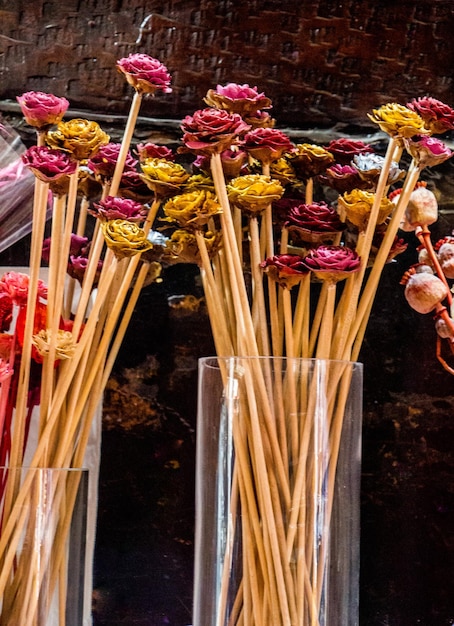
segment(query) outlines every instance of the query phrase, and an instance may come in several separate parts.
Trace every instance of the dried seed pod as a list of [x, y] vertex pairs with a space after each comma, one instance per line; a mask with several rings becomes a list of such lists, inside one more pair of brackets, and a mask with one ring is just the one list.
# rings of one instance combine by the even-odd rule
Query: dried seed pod
[[423, 272], [410, 275], [407, 281], [405, 289], [405, 296], [410, 306], [419, 313], [424, 314], [431, 312], [445, 299], [448, 294], [448, 289], [441, 279], [431, 273]]

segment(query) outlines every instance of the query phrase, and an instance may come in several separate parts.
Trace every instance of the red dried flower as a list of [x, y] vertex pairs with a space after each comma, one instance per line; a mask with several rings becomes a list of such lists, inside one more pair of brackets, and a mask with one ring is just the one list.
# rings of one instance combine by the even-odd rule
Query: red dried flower
[[265, 164], [269, 164], [279, 159], [284, 154], [291, 151], [294, 146], [285, 133], [279, 130], [272, 128], [256, 128], [247, 133], [244, 137], [242, 145], [247, 152], [253, 157]]
[[221, 152], [232, 144], [238, 135], [246, 132], [251, 128], [242, 120], [241, 116], [235, 113], [231, 114], [224, 110], [220, 110], [211, 108], [206, 108], [195, 112], [193, 116], [186, 116], [182, 121], [181, 127], [184, 134], [182, 140], [186, 147], [191, 151], [197, 154], [203, 154], [210, 155]]
[[140, 143], [136, 147], [136, 153], [140, 161], [144, 161], [149, 158], [155, 158], [164, 159], [172, 161], [175, 159], [174, 155], [171, 149], [164, 146], [160, 146], [153, 143], [149, 142], [144, 144]]
[[345, 225], [340, 219], [336, 210], [329, 206], [324, 202], [315, 202], [311, 204], [299, 204], [290, 208], [285, 225], [293, 237], [294, 243], [299, 244], [298, 240], [306, 242], [319, 242], [332, 240], [335, 235], [345, 229]]
[[330, 141], [326, 149], [331, 153], [338, 164], [345, 165], [350, 164], [354, 156], [358, 154], [365, 154], [373, 152], [373, 148], [361, 141], [348, 138], [341, 138]]
[[0, 332], [5, 332], [9, 330], [12, 321], [13, 315], [13, 303], [12, 299], [8, 293], [0, 292]]
[[269, 258], [262, 262], [260, 265], [263, 270], [270, 278], [278, 283], [281, 287], [289, 289], [298, 284], [304, 277], [308, 273], [308, 269], [303, 262], [303, 258], [299, 255], [291, 254], [280, 254]]
[[422, 97], [413, 100], [407, 104], [407, 107], [419, 114], [423, 120], [426, 128], [434, 134], [441, 134], [449, 130], [454, 129], [454, 109], [440, 101], [431, 97]]

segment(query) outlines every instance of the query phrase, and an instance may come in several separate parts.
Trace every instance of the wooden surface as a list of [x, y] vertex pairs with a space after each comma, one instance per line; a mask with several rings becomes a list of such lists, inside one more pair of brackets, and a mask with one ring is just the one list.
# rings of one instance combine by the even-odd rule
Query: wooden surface
[[148, 53], [166, 64], [173, 77], [173, 92], [147, 101], [142, 108], [142, 114], [168, 118], [178, 118], [204, 106], [202, 99], [209, 88], [229, 82], [248, 83], [266, 93], [273, 100], [273, 114], [281, 125], [302, 127], [313, 124], [330, 125], [339, 121], [364, 124], [366, 112], [389, 101], [406, 102], [413, 97], [430, 95], [453, 105], [452, 65], [454, 56], [453, 39], [453, 3], [449, 0], [384, 1], [338, 0], [250, 0], [171, 0], [34, 0], [0, 0], [0, 100], [7, 101], [28, 90], [39, 90], [67, 97], [75, 108], [102, 113], [126, 114], [132, 92], [114, 66], [118, 59], [136, 52]]

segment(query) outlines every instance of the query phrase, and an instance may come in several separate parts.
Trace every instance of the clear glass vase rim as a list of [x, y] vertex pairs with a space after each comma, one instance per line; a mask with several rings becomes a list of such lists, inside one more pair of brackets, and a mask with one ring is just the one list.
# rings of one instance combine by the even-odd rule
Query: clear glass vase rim
[[363, 366], [362, 362], [338, 359], [326, 359], [314, 357], [297, 357], [275, 356], [270, 355], [248, 356], [234, 355], [236, 356], [207, 356], [199, 358], [199, 366], [211, 367], [213, 369], [218, 369], [218, 363], [221, 362], [227, 363], [231, 362], [248, 361], [263, 361], [267, 360], [277, 362], [291, 362], [312, 364], [319, 363], [323, 363], [337, 365], [349, 365], [356, 369], [362, 370]]

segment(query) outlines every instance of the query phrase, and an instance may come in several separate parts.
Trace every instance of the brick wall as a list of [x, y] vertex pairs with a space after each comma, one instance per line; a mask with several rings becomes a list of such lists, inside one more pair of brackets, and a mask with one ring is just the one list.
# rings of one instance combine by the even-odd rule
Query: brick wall
[[174, 93], [144, 102], [142, 112], [153, 117], [178, 118], [203, 106], [203, 95], [218, 83], [236, 82], [256, 85], [274, 101], [273, 113], [280, 124], [298, 127], [315, 124], [330, 125], [338, 121], [363, 122], [367, 111], [388, 101], [406, 102], [413, 97], [429, 94], [453, 105], [452, 65], [454, 58], [452, 35], [454, 23], [453, 5], [450, 0], [383, 1], [353, 0], [286, 0], [168, 0], [56, 0], [14, 1], [0, 0], [0, 100], [9, 100], [27, 90], [40, 90], [67, 97], [73, 107], [99, 112], [124, 114], [129, 109], [130, 89], [115, 68], [115, 60], [135, 52], [144, 52], [165, 62], [173, 77]]

